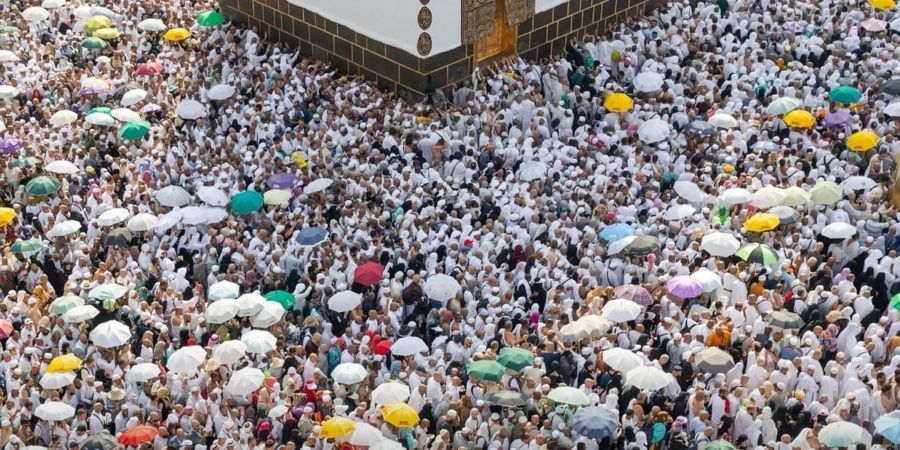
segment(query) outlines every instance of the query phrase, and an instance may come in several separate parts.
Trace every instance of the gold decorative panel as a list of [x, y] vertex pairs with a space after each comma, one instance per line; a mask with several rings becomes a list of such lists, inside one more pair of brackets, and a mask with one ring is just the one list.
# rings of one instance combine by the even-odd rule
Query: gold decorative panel
[[480, 38], [491, 34], [493, 30], [494, 21], [496, 10], [496, 0], [462, 0], [462, 25], [461, 29], [462, 43], [464, 45], [472, 44]]
[[505, 0], [507, 24], [511, 26], [516, 25], [523, 22], [534, 14], [535, 10], [535, 0]]
[[418, 51], [421, 56], [427, 56], [431, 53], [433, 42], [431, 36], [427, 33], [423, 32], [420, 35], [417, 42], [417, 47]]
[[427, 7], [423, 6], [420, 10], [418, 14], [417, 19], [419, 27], [423, 30], [427, 30], [432, 24], [433, 20], [433, 16], [431, 10]]

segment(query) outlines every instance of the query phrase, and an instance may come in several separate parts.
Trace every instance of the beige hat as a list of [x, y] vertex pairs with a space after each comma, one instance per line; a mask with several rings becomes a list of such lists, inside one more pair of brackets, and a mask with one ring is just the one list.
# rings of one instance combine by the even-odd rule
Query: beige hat
[[108, 396], [110, 400], [117, 401], [124, 399], [126, 395], [125, 391], [117, 387], [115, 387], [109, 392]]

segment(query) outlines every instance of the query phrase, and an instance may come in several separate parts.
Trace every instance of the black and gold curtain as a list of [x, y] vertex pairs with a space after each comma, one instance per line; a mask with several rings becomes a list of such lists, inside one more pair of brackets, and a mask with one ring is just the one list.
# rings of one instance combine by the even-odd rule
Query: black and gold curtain
[[534, 14], [535, 10], [535, 0], [505, 0], [507, 24], [511, 26], [516, 25], [523, 22]]
[[496, 9], [496, 0], [462, 0], [462, 45], [472, 44], [480, 38], [488, 35], [492, 32]]

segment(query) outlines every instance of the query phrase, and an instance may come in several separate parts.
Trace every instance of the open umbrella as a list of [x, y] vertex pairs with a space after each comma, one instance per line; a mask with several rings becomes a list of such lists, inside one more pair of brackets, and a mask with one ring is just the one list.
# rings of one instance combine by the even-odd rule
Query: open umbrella
[[[263, 301], [263, 304], [260, 306], [258, 311], [251, 315], [251, 326], [258, 328], [268, 328], [276, 324], [282, 320], [287, 310], [279, 303], [268, 301]], [[243, 312], [248, 308], [247, 301], [239, 301], [239, 306], [238, 316], [246, 316], [241, 314]]]
[[202, 186], [197, 191], [197, 196], [205, 203], [211, 206], [222, 207], [226, 206], [229, 202], [229, 199], [226, 193], [219, 189], [207, 186]]
[[319, 178], [308, 183], [303, 189], [303, 193], [307, 195], [323, 191], [329, 187], [333, 184], [333, 180], [326, 178]]
[[2, 85], [0, 88], [0, 99], [4, 99], [7, 100], [12, 99], [19, 95], [20, 92], [18, 88], [12, 86], [6, 85]]
[[690, 205], [684, 204], [677, 204], [667, 209], [664, 215], [665, 219], [672, 221], [677, 221], [692, 216], [696, 212], [696, 208]]
[[650, 144], [658, 143], [666, 139], [670, 133], [670, 128], [668, 122], [658, 118], [656, 118], [643, 122], [638, 129], [638, 135], [641, 141]]
[[835, 222], [825, 226], [822, 231], [822, 235], [830, 239], [843, 240], [853, 236], [857, 231], [856, 227], [846, 222]]
[[149, 133], [151, 126], [148, 122], [141, 120], [134, 120], [127, 123], [120, 128], [119, 133], [120, 137], [125, 140], [137, 140], [141, 139]]
[[900, 444], [900, 412], [896, 411], [883, 415], [877, 418], [874, 422], [875, 429], [877, 433], [889, 441], [895, 444]]
[[191, 195], [183, 188], [179, 186], [167, 186], [157, 191], [155, 197], [158, 203], [163, 206], [172, 208], [173, 207], [181, 207], [190, 203]]
[[198, 14], [197, 18], [197, 22], [200, 26], [205, 27], [215, 27], [223, 24], [226, 20], [224, 16], [216, 11], [205, 11]]
[[589, 404], [590, 400], [586, 394], [582, 390], [568, 386], [560, 386], [553, 389], [547, 394], [547, 398], [554, 402], [574, 406], [583, 406]]
[[809, 111], [798, 109], [791, 111], [783, 116], [783, 120], [788, 126], [796, 128], [811, 128], [815, 125], [816, 121], [815, 117]]
[[664, 76], [655, 72], [641, 72], [632, 80], [632, 84], [637, 92], [642, 92], [646, 93], [653, 92], [660, 90], [664, 83]]
[[822, 122], [826, 128], [832, 129], [849, 125], [853, 123], [854, 119], [849, 110], [845, 109], [840, 109], [825, 116]]
[[266, 377], [266, 375], [259, 369], [252, 367], [245, 367], [233, 373], [227, 384], [225, 389], [231, 394], [239, 396], [246, 396], [259, 389]]
[[750, 232], [759, 233], [775, 229], [780, 223], [778, 217], [774, 215], [765, 213], [756, 213], [745, 221], [743, 225], [746, 230]]
[[224, 84], [220, 84], [212, 87], [207, 91], [207, 98], [214, 101], [221, 101], [226, 100], [232, 97], [236, 91], [234, 87], [229, 85]]
[[642, 359], [633, 352], [629, 350], [617, 347], [615, 347], [602, 351], [602, 361], [607, 365], [617, 371], [625, 373], [644, 364]]
[[782, 201], [782, 205], [794, 207], [804, 205], [810, 201], [810, 194], [801, 188], [796, 186], [792, 186], [784, 190], [785, 192], [785, 197]]
[[84, 305], [85, 303], [84, 299], [78, 296], [72, 295], [71, 294], [55, 299], [50, 305], [49, 310], [49, 314], [60, 315], [77, 306]]
[[81, 47], [94, 50], [103, 48], [108, 45], [104, 40], [97, 37], [88, 37], [81, 41]]
[[248, 353], [255, 353], [264, 354], [275, 349], [278, 340], [270, 332], [262, 330], [251, 330], [241, 335], [241, 340], [247, 347]]
[[308, 227], [301, 230], [297, 233], [296, 242], [304, 246], [314, 246], [325, 241], [327, 239], [328, 235], [327, 231], [319, 226], [311, 226], [313, 227]]
[[602, 239], [608, 242], [614, 242], [629, 236], [635, 235], [630, 225], [623, 223], [616, 223], [606, 227], [600, 231], [599, 236]]
[[163, 37], [166, 41], [173, 42], [177, 42], [182, 41], [188, 39], [191, 35], [190, 31], [184, 28], [172, 28], [165, 32]]
[[428, 298], [445, 303], [456, 296], [460, 292], [461, 287], [458, 281], [454, 278], [448, 275], [442, 274], [436, 274], [429, 277], [426, 281], [423, 287], [424, 292]]
[[290, 201], [293, 195], [292, 191], [284, 189], [275, 189], [264, 192], [264, 204], [272, 206], [278, 206], [286, 204]]
[[187, 99], [182, 101], [177, 105], [175, 113], [179, 117], [186, 120], [195, 120], [200, 118], [206, 116], [206, 109], [201, 103], [191, 99]]
[[107, 246], [124, 247], [129, 247], [133, 238], [133, 234], [127, 228], [119, 227], [110, 231], [103, 236], [103, 244]]
[[618, 113], [625, 112], [633, 108], [634, 102], [627, 94], [621, 93], [615, 93], [608, 96], [604, 99], [603, 106], [609, 111]]
[[88, 114], [85, 118], [85, 122], [91, 125], [99, 126], [108, 127], [116, 126], [118, 124], [116, 120], [110, 114], [101, 112], [94, 112]]
[[227, 280], [223, 280], [209, 286], [207, 293], [207, 298], [211, 300], [218, 300], [228, 298], [238, 298], [240, 291], [240, 287], [235, 283]]
[[406, 336], [398, 339], [390, 346], [391, 353], [398, 356], [407, 356], [417, 354], [428, 351], [428, 347], [422, 339], [414, 336]]
[[353, 433], [346, 437], [346, 442], [355, 446], [363, 446], [367, 447], [376, 444], [384, 439], [384, 437], [380, 430], [367, 423], [361, 422], [356, 422], [356, 428]]
[[126, 208], [112, 208], [102, 213], [97, 219], [97, 224], [106, 227], [115, 225], [124, 222], [130, 218], [131, 214]]
[[59, 127], [68, 125], [76, 121], [78, 117], [77, 113], [69, 110], [59, 110], [52, 115], [50, 119], [50, 124]]
[[34, 23], [46, 20], [50, 17], [50, 15], [46, 8], [41, 7], [30, 7], [22, 11], [22, 17], [25, 21]]
[[353, 310], [361, 304], [362, 298], [360, 294], [349, 290], [345, 290], [337, 293], [328, 300], [328, 307], [333, 311], [341, 313]]
[[631, 385], [637, 387], [638, 389], [655, 390], [661, 389], [669, 385], [672, 381], [667, 373], [654, 366], [639, 366], [627, 372], [625, 376], [626, 385]]
[[781, 97], [772, 101], [768, 106], [766, 110], [767, 113], [780, 116], [788, 113], [800, 107], [802, 103], [799, 99], [788, 97]]
[[661, 247], [659, 239], [654, 236], [648, 236], [638, 236], [623, 248], [623, 252], [628, 255], [635, 256], [640, 256], [645, 255], [659, 251]]
[[276, 189], [289, 189], [293, 188], [297, 181], [295, 175], [291, 173], [287, 172], [280, 172], [272, 175], [268, 178], [267, 183], [271, 188]]
[[240, 361], [247, 354], [247, 349], [245, 344], [239, 340], [230, 340], [219, 344], [214, 348], [212, 358], [223, 364], [233, 365]]
[[731, 234], [720, 232], [713, 232], [704, 236], [701, 240], [701, 249], [714, 256], [721, 257], [728, 257], [734, 254], [740, 247], [740, 242]]
[[0, 319], [0, 339], [4, 339], [8, 338], [14, 329], [12, 324], [9, 320], [5, 319]]
[[54, 194], [58, 191], [61, 185], [59, 181], [55, 178], [47, 176], [38, 176], [31, 179], [26, 185], [25, 190], [28, 195], [33, 196], [46, 196]]
[[734, 128], [738, 126], [738, 122], [732, 115], [724, 113], [716, 113], [707, 120], [710, 124], [719, 128], [727, 129]]
[[101, 28], [90, 34], [94, 37], [99, 38], [105, 40], [110, 40], [117, 39], [121, 34], [121, 32], [114, 28], [109, 27], [105, 28]]
[[827, 446], [836, 448], [841, 447], [850, 447], [860, 443], [864, 443], [872, 438], [865, 429], [851, 422], [841, 421], [836, 421], [826, 425], [820, 430], [817, 435], [818, 442]]
[[869, 190], [873, 188], [877, 185], [876, 181], [869, 177], [865, 176], [850, 176], [839, 184], [844, 189], [844, 193], [848, 193], [859, 190]]
[[676, 276], [667, 281], [666, 285], [668, 292], [680, 298], [687, 299], [697, 297], [701, 295], [704, 292], [702, 284], [696, 279], [689, 276]]
[[152, 214], [146, 213], [140, 213], [128, 220], [127, 228], [132, 231], [137, 232], [149, 231], [155, 229], [159, 222], [157, 217]]
[[613, 322], [626, 322], [634, 320], [643, 312], [643, 308], [635, 302], [623, 299], [615, 299], [606, 303], [601, 310], [601, 317], [602, 317]]
[[34, 415], [42, 419], [50, 421], [59, 421], [66, 420], [73, 417], [75, 413], [75, 408], [63, 402], [57, 401], [47, 401], [37, 407], [34, 411]]
[[251, 316], [257, 314], [267, 303], [276, 304], [275, 302], [269, 302], [261, 295], [257, 292], [246, 293], [236, 298], [240, 306], [238, 313], [238, 316], [243, 317]]
[[99, 310], [95, 307], [91, 305], [82, 305], [71, 308], [62, 315], [65, 322], [70, 323], [80, 323], [88, 321], [99, 315]]
[[489, 394], [485, 397], [485, 401], [493, 405], [511, 408], [518, 407], [526, 404], [530, 398], [527, 394], [510, 390], [504, 390], [498, 391]]
[[237, 214], [249, 214], [261, 208], [264, 202], [264, 199], [262, 194], [257, 191], [243, 191], [237, 194], [231, 199], [230, 206], [232, 211]]
[[405, 402], [410, 396], [410, 388], [405, 384], [396, 381], [379, 384], [371, 393], [371, 400], [373, 404], [385, 404], [395, 402]]
[[504, 347], [499, 353], [497, 360], [498, 363], [511, 370], [518, 371], [531, 365], [534, 360], [534, 356], [531, 351], [517, 347]]
[[865, 152], [874, 148], [878, 145], [880, 138], [877, 134], [870, 130], [863, 130], [853, 133], [847, 140], [847, 147], [851, 150], [859, 152]]
[[611, 436], [619, 429], [619, 420], [617, 412], [611, 408], [605, 407], [590, 406], [581, 408], [573, 415], [571, 425], [573, 430], [580, 435], [592, 439], [603, 439]]
[[366, 286], [374, 285], [382, 280], [385, 267], [378, 263], [371, 261], [369, 261], [357, 267], [354, 272], [354, 282]]
[[752, 194], [750, 203], [757, 208], [762, 209], [768, 209], [780, 205], [786, 194], [782, 189], [769, 185], [758, 190]]
[[45, 389], [61, 389], [73, 384], [76, 377], [75, 372], [48, 372], [41, 377], [39, 384]]
[[754, 243], [745, 245], [734, 254], [746, 262], [768, 265], [777, 263], [778, 257], [771, 248], [763, 244]]
[[[130, 368], [125, 374], [125, 381], [136, 383], [141, 383], [157, 378], [161, 374], [161, 370], [157, 364], [151, 363], [140, 363], [130, 367]], [[227, 342], [233, 342], [232, 340]]]
[[115, 438], [106, 432], [101, 432], [103, 433], [91, 435], [81, 442], [78, 450], [114, 450], [118, 448], [118, 444]]
[[627, 285], [617, 286], [614, 290], [614, 294], [616, 298], [626, 299], [645, 307], [651, 305], [655, 299], [652, 295], [646, 288], [632, 284]]
[[690, 277], [699, 282], [704, 292], [711, 292], [722, 287], [723, 285], [722, 278], [718, 273], [711, 271], [704, 267], [691, 274]]
[[766, 317], [766, 322], [773, 327], [784, 329], [800, 329], [805, 323], [800, 315], [795, 313], [783, 310], [776, 310], [769, 313]]
[[528, 182], [544, 178], [548, 169], [547, 165], [542, 162], [536, 161], [531, 161], [522, 164], [519, 169], [519, 179]]
[[[893, 102], [884, 108], [883, 112], [888, 116], [893, 117], [891, 118], [896, 118], [900, 117], [900, 102]], [[897, 23], [900, 24], [900, 20], [898, 20]]]
[[354, 363], [342, 363], [333, 368], [331, 375], [332, 379], [337, 383], [348, 385], [351, 385], [359, 383], [366, 379], [368, 375], [368, 370], [360, 364]]
[[235, 300], [222, 300], [215, 302], [209, 303], [206, 308], [205, 316], [209, 324], [220, 324], [225, 323], [237, 316], [240, 304]]
[[860, 26], [866, 30], [872, 32], [880, 32], [886, 30], [887, 24], [885, 21], [875, 18], [870, 18], [861, 22]]
[[576, 322], [570, 323], [560, 328], [556, 335], [563, 341], [570, 343], [579, 341], [586, 338], [591, 335], [591, 331], [586, 327], [584, 323], [580, 323]]
[[473, 376], [481, 380], [485, 381], [500, 382], [505, 372], [505, 366], [494, 360], [480, 360], [467, 363], [467, 372], [469, 376]]
[[673, 188], [678, 195], [691, 203], [700, 203], [705, 199], [706, 195], [696, 184], [690, 181], [675, 181]]
[[19, 239], [14, 242], [10, 247], [10, 251], [14, 253], [26, 255], [31, 255], [39, 252], [46, 248], [45, 244], [41, 241], [37, 239], [29, 239], [25, 240]]
[[62, 372], [71, 372], [79, 369], [82, 364], [82, 360], [73, 354], [69, 353], [53, 358], [47, 368], [47, 372], [53, 373]]
[[779, 218], [780, 225], [789, 225], [795, 223], [799, 220], [800, 216], [799, 212], [793, 208], [788, 206], [776, 206], [776, 207], [769, 209], [767, 213], [774, 215]]
[[92, 289], [88, 294], [88, 298], [105, 301], [108, 300], [114, 300], [123, 297], [128, 291], [127, 287], [114, 283], [106, 283]]
[[720, 204], [730, 207], [740, 204], [749, 203], [753, 195], [747, 190], [743, 188], [730, 188], [721, 193], [718, 198]]
[[143, 444], [154, 440], [158, 435], [158, 430], [155, 426], [141, 425], [136, 425], [124, 431], [118, 438], [118, 442], [124, 445], [137, 447]]
[[0, 207], [0, 227], [5, 226], [15, 220], [17, 216], [15, 210], [11, 208], [5, 207]]
[[275, 290], [267, 292], [264, 296], [267, 301], [278, 303], [280, 305], [286, 310], [292, 309], [296, 301], [296, 300], [293, 294], [283, 290]]
[[846, 104], [850, 104], [858, 102], [861, 98], [861, 94], [859, 90], [850, 86], [842, 85], [832, 89], [829, 93], [829, 99], [835, 103]]
[[709, 442], [705, 449], [706, 450], [736, 450], [736, 446], [725, 440], [720, 439]]
[[148, 94], [145, 90], [141, 89], [131, 89], [123, 94], [120, 104], [126, 107], [134, 105], [141, 102], [146, 98]]
[[695, 355], [695, 360], [697, 365], [697, 369], [703, 372], [708, 372], [713, 374], [724, 373], [733, 368], [735, 364], [732, 356], [728, 353], [716, 347], [708, 347]]
[[178, 374], [189, 374], [195, 372], [201, 364], [206, 358], [206, 350], [202, 347], [198, 345], [192, 345], [183, 347], [177, 350], [169, 356], [166, 362], [166, 367], [170, 372]]
[[356, 422], [342, 416], [334, 416], [321, 423], [319, 433], [319, 437], [326, 439], [335, 439], [345, 437], [350, 435], [356, 430]]
[[150, 32], [161, 32], [167, 29], [165, 23], [158, 19], [153, 18], [149, 19], [146, 19], [139, 22], [138, 27], [141, 31]]
[[685, 133], [696, 136], [709, 137], [716, 133], [717, 128], [708, 122], [700, 120], [696, 120], [692, 122], [685, 128]]
[[819, 205], [833, 205], [842, 199], [844, 195], [843, 190], [840, 186], [833, 182], [829, 181], [819, 181], [809, 192], [810, 198], [813, 202]]

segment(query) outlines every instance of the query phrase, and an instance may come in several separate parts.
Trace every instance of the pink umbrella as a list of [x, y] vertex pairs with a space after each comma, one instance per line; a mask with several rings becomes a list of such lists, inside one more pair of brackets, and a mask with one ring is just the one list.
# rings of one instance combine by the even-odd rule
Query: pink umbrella
[[640, 305], [645, 307], [649, 306], [653, 303], [654, 299], [650, 292], [646, 289], [637, 285], [630, 284], [616, 287], [614, 291], [615, 297], [630, 300]]
[[871, 18], [861, 22], [861, 27], [868, 31], [873, 32], [878, 32], [886, 30], [886, 22], [879, 19]]
[[144, 106], [140, 111], [140, 112], [145, 113], [150, 113], [155, 112], [160, 110], [161, 108], [159, 105], [150, 103]]
[[666, 285], [668, 292], [680, 298], [685, 299], [697, 297], [703, 293], [703, 288], [701, 283], [695, 279], [689, 276], [678, 276], [669, 280]]

